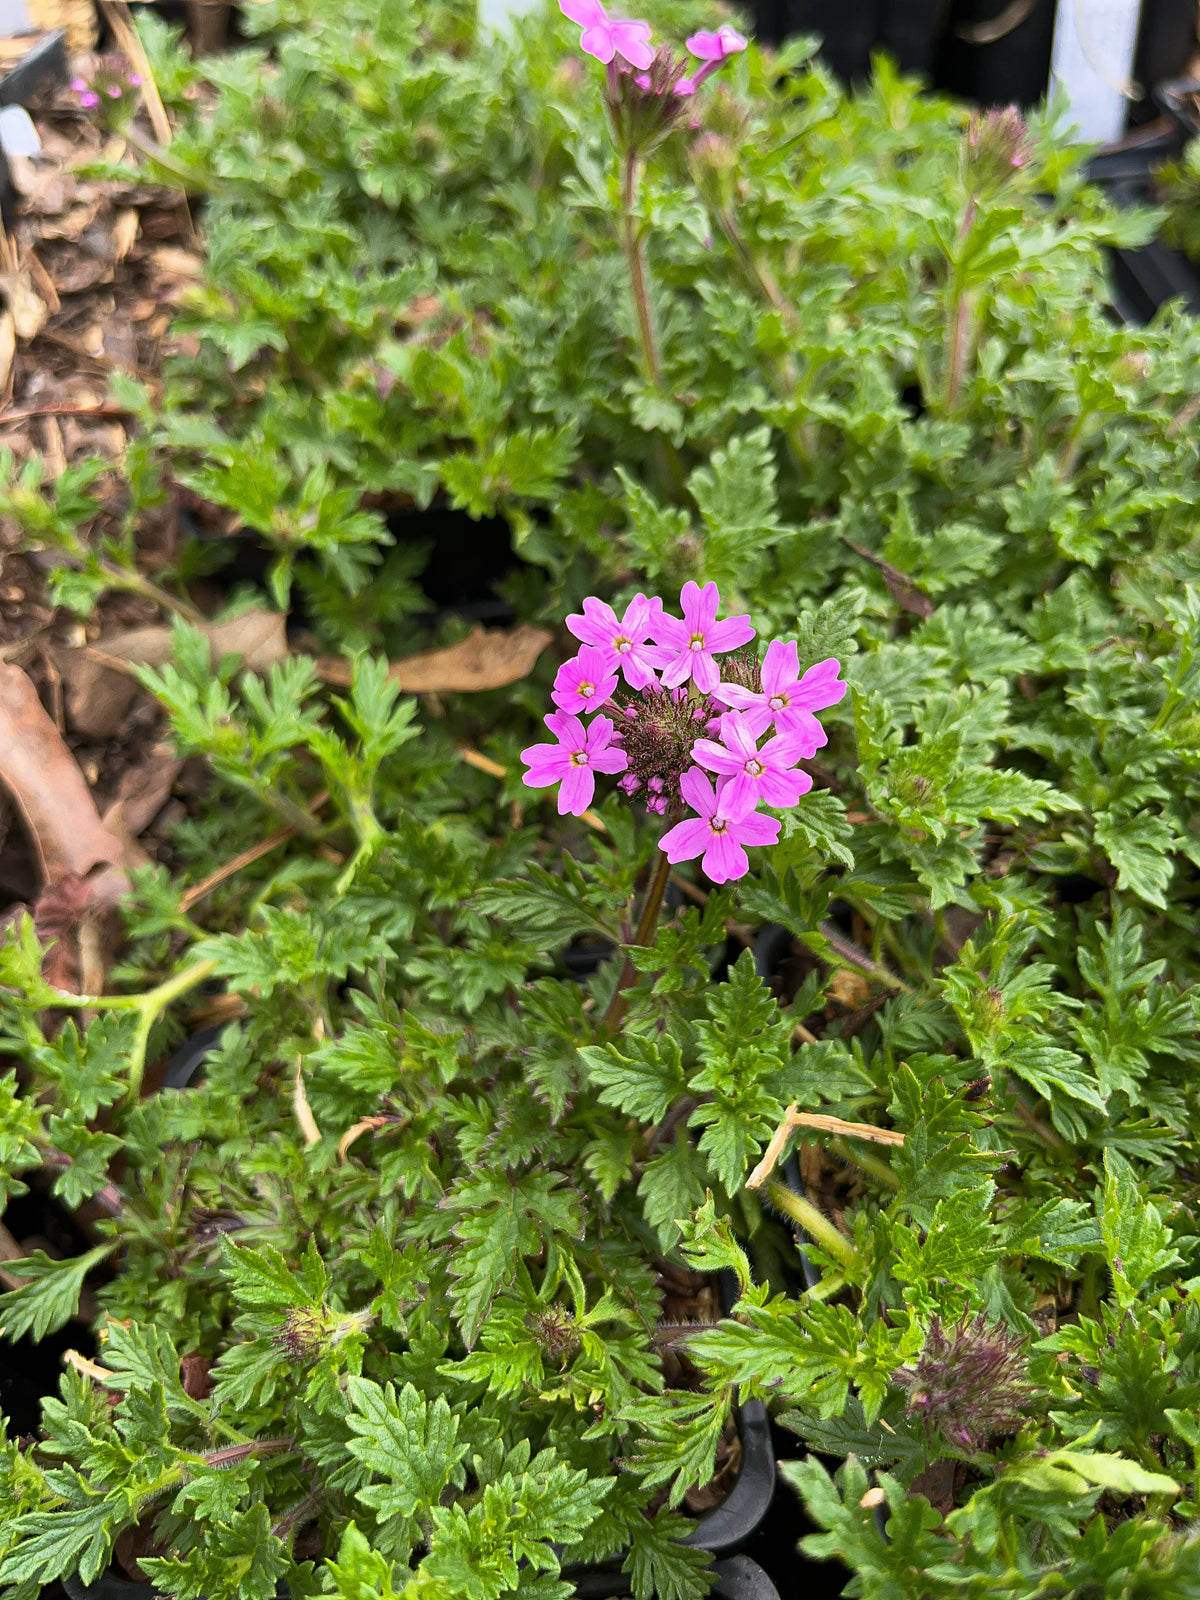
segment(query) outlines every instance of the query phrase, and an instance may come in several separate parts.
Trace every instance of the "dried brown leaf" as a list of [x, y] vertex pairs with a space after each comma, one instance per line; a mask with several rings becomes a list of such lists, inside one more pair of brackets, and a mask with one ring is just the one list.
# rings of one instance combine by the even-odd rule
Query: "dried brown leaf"
[[[553, 636], [548, 631], [524, 622], [511, 630], [477, 628], [456, 646], [407, 658], [391, 665], [390, 674], [404, 690], [412, 693], [477, 692], [506, 686], [526, 677]], [[324, 681], [345, 687], [350, 681], [351, 673], [349, 662], [326, 657], [317, 664]]]
[[[287, 656], [286, 617], [281, 613], [252, 609], [229, 620], [203, 626], [212, 647], [214, 663], [224, 655], [240, 655], [244, 666], [256, 672], [264, 671]], [[172, 659], [173, 649], [171, 631], [163, 626], [150, 626], [103, 638], [88, 651], [94, 661], [125, 670], [135, 666], [161, 667]]]
[[103, 825], [83, 775], [40, 701], [32, 681], [20, 667], [0, 663], [0, 778], [21, 812], [45, 878], [54, 883], [71, 874], [84, 879], [96, 866], [123, 864], [127, 854], [122, 841]]

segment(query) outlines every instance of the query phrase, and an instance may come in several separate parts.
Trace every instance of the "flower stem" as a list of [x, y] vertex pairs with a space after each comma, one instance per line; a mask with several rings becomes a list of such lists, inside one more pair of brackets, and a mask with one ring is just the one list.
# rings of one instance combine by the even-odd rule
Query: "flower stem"
[[639, 167], [636, 151], [626, 150], [623, 161], [621, 231], [622, 246], [626, 257], [641, 348], [648, 375], [655, 389], [661, 393], [665, 392], [665, 382], [649, 291], [643, 243], [635, 212]]
[[[642, 910], [632, 943], [647, 948], [654, 942], [660, 908], [670, 874], [670, 863], [665, 853], [660, 850], [647, 890]], [[603, 1018], [602, 1026], [608, 1035], [614, 1034], [628, 1011], [629, 1001], [627, 992], [636, 980], [636, 969], [627, 955], [617, 988]]]
[[[954, 411], [958, 401], [968, 350], [972, 305], [960, 263], [956, 260], [952, 265], [952, 285], [947, 323], [948, 341], [945, 372], [944, 407], [947, 412]], [[976, 196], [970, 195], [958, 234], [959, 255], [973, 227], [977, 213]]]
[[859, 1254], [832, 1223], [808, 1200], [796, 1194], [782, 1182], [772, 1177], [766, 1185], [770, 1200], [774, 1205], [807, 1233], [814, 1243], [835, 1259], [850, 1273], [860, 1272], [865, 1264]]

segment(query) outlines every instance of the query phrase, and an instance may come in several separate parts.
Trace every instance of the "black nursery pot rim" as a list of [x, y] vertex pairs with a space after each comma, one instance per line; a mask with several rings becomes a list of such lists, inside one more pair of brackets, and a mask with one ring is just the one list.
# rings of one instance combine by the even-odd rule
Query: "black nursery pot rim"
[[[745, 1555], [735, 1555], [714, 1563], [712, 1570], [714, 1580], [712, 1592], [723, 1600], [779, 1600], [778, 1590], [762, 1567]], [[89, 1585], [82, 1584], [76, 1573], [63, 1579], [63, 1586], [70, 1600], [162, 1600], [152, 1585], [114, 1576], [111, 1570]], [[609, 1596], [627, 1594], [630, 1590], [621, 1581], [623, 1575], [596, 1570], [585, 1575], [575, 1591], [580, 1600], [605, 1600]], [[284, 1600], [291, 1592], [282, 1585], [277, 1594]]]

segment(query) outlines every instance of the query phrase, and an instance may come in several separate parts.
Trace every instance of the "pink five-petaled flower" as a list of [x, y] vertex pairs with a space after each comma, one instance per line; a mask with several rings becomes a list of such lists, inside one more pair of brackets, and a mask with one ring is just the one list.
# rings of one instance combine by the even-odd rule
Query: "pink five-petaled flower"
[[688, 51], [706, 62], [720, 62], [730, 55], [745, 51], [747, 41], [734, 28], [726, 24], [715, 31], [701, 30], [689, 37], [686, 42]]
[[713, 653], [730, 651], [745, 644], [754, 637], [754, 631], [745, 615], [718, 622], [716, 616], [720, 598], [716, 582], [708, 582], [702, 590], [694, 581], [688, 581], [681, 592], [682, 621], [660, 612], [653, 620], [652, 638], [674, 658], [663, 662], [662, 683], [669, 688], [677, 687], [691, 678], [702, 692], [713, 693], [717, 688], [720, 676]]
[[610, 653], [597, 646], [584, 644], [575, 658], [563, 663], [556, 676], [552, 696], [554, 703], [562, 710], [576, 715], [594, 710], [611, 696], [618, 684], [618, 675], [612, 663]]
[[732, 806], [746, 803], [753, 806], [760, 800], [773, 807], [793, 807], [812, 786], [811, 776], [795, 768], [802, 742], [794, 736], [783, 734], [771, 738], [760, 750], [745, 714], [733, 712], [720, 717], [721, 744], [708, 739], [697, 740], [692, 757], [703, 766], [727, 779], [723, 792]]
[[583, 29], [580, 43], [582, 50], [607, 65], [616, 55], [620, 55], [633, 68], [644, 70], [650, 66], [655, 53], [650, 43], [650, 26], [644, 21], [610, 18], [599, 0], [559, 0], [560, 8], [565, 15]]
[[560, 814], [582, 815], [594, 797], [596, 772], [615, 773], [625, 770], [626, 758], [624, 751], [612, 745], [614, 723], [606, 716], [597, 716], [586, 728], [579, 718], [564, 712], [554, 712], [545, 717], [544, 722], [558, 742], [531, 746], [520, 753], [529, 770], [523, 780], [528, 787], [541, 788], [560, 783], [557, 803]]
[[776, 842], [781, 828], [778, 820], [754, 812], [751, 804], [733, 802], [727, 781], [720, 782], [715, 793], [707, 777], [696, 767], [683, 775], [680, 785], [682, 795], [699, 815], [678, 824], [662, 836], [659, 845], [673, 864], [703, 855], [702, 869], [715, 884], [743, 877], [750, 868], [744, 845], [768, 845]]
[[584, 599], [582, 614], [571, 614], [566, 619], [567, 628], [584, 643], [599, 647], [605, 652], [609, 667], [618, 667], [632, 688], [641, 689], [655, 681], [655, 670], [665, 658], [665, 652], [646, 642], [657, 623], [662, 610], [662, 602], [639, 593], [631, 600], [623, 618], [618, 619], [612, 607], [594, 597]]
[[813, 713], [838, 703], [845, 697], [847, 685], [837, 677], [841, 666], [835, 658], [828, 658], [811, 667], [801, 676], [799, 671], [798, 648], [795, 641], [774, 640], [769, 644], [761, 670], [761, 691], [753, 691], [735, 684], [721, 683], [713, 692], [716, 699], [745, 713], [750, 730], [758, 737], [773, 721], [778, 733], [793, 735], [805, 741], [799, 757], [810, 756], [827, 742], [827, 736]]

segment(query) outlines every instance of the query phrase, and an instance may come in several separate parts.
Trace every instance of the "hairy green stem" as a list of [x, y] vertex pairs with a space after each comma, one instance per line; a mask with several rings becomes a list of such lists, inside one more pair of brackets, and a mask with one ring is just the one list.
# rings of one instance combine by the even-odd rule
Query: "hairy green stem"
[[[947, 323], [947, 350], [945, 366], [944, 409], [949, 412], [956, 408], [963, 378], [969, 342], [972, 309], [971, 298], [963, 281], [963, 274], [959, 264], [956, 260], [953, 264], [952, 282]], [[970, 195], [956, 241], [961, 249], [973, 228], [977, 213], [976, 196]]]
[[899, 1190], [900, 1182], [889, 1164], [857, 1148], [846, 1138], [837, 1134], [829, 1140], [829, 1148], [843, 1160], [856, 1167], [891, 1189]]
[[768, 1196], [777, 1209], [801, 1227], [819, 1247], [836, 1260], [851, 1274], [860, 1272], [864, 1266], [861, 1256], [839, 1231], [811, 1202], [794, 1192], [778, 1179], [767, 1179]]

